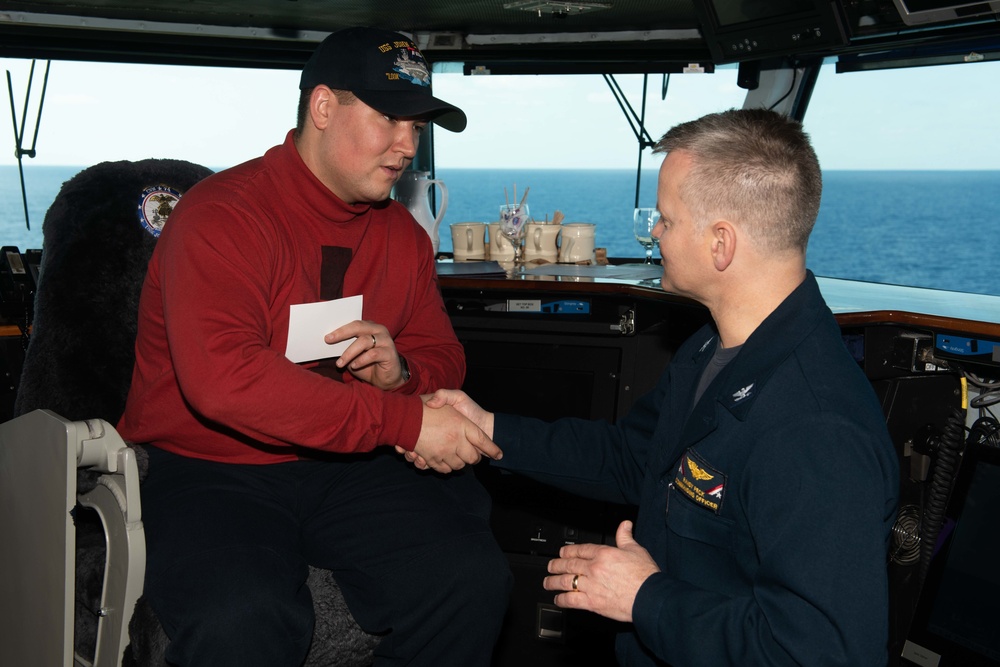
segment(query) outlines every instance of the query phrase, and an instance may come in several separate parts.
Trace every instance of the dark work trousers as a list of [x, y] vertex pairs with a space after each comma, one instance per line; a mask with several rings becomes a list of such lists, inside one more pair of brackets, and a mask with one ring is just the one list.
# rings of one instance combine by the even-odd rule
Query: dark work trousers
[[381, 453], [265, 465], [237, 465], [190, 459], [150, 447], [150, 466], [141, 493], [148, 554], [144, 591], [170, 639], [167, 661], [180, 666], [298, 666], [304, 661], [313, 632], [313, 607], [306, 581], [309, 565], [331, 569], [357, 622], [368, 632], [389, 632], [376, 649], [376, 665], [487, 666], [503, 620], [512, 581], [508, 565], [489, 528], [490, 499], [469, 468], [449, 476], [419, 471], [386, 446]]

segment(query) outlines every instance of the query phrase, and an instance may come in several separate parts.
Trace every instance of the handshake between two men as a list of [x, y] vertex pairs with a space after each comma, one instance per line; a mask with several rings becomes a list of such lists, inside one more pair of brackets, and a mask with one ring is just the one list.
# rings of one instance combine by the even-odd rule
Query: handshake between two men
[[[562, 546], [559, 557], [550, 561], [547, 568], [550, 575], [543, 580], [544, 589], [557, 592], [554, 601], [560, 607], [588, 610], [618, 621], [631, 622], [634, 601], [640, 587], [647, 578], [660, 570], [648, 551], [634, 540], [631, 521], [623, 521], [616, 533], [616, 546], [592, 544], [575, 544]], [[433, 394], [424, 396], [423, 424], [418, 442], [412, 452], [396, 447], [397, 451], [418, 468], [447, 473], [478, 462], [485, 456], [500, 461], [504, 452], [493, 442], [494, 414], [483, 409], [466, 394], [458, 390], [440, 390]]]
[[492, 441], [493, 429], [493, 414], [484, 410], [462, 391], [452, 390], [439, 390], [434, 394], [421, 396], [424, 402], [422, 426], [418, 440], [412, 452], [397, 446], [396, 450], [420, 470], [432, 469], [441, 473], [449, 473], [470, 464], [477, 464], [483, 456], [500, 461], [504, 452]]

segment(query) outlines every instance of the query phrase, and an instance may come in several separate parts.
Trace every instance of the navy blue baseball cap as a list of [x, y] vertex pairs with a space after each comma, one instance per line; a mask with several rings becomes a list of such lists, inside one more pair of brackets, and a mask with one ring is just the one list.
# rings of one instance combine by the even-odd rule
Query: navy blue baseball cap
[[364, 27], [355, 27], [334, 32], [324, 39], [304, 66], [300, 80], [300, 89], [309, 89], [321, 84], [334, 89], [349, 91], [367, 105], [378, 111], [395, 117], [424, 118], [450, 131], [462, 132], [467, 124], [467, 118], [462, 110], [433, 96], [431, 90], [431, 72], [428, 63], [412, 40], [400, 33]]

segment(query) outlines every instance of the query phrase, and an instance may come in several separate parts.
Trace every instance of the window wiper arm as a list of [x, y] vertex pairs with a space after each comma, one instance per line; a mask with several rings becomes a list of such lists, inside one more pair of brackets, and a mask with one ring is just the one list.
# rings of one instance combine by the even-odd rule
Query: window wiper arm
[[[641, 175], [642, 155], [644, 149], [655, 146], [655, 144], [645, 127], [645, 118], [647, 95], [648, 74], [643, 74], [643, 83], [641, 107], [641, 113], [637, 114], [618, 83], [613, 74], [601, 74], [611, 89], [612, 93], [626, 117], [639, 144], [635, 192], [635, 207], [639, 206]], [[665, 99], [669, 82], [669, 73], [665, 73], [661, 89], [661, 99]]]
[[14, 94], [11, 74], [8, 69], [6, 73], [15, 141], [15, 154], [18, 164], [20, 183], [26, 227], [30, 231], [30, 223], [23, 168], [23, 156], [32, 158], [36, 157], [36, 145], [48, 79], [50, 61], [46, 61], [45, 70], [31, 147], [24, 148], [24, 133], [27, 121], [27, 114], [31, 93], [31, 87], [34, 77], [35, 60], [32, 60], [25, 95], [25, 101], [21, 119], [21, 126], [19, 131], [14, 99]]

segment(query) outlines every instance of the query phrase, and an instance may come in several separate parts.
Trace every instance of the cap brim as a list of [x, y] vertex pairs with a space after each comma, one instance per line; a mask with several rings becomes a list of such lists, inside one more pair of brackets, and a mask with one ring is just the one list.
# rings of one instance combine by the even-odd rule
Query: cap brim
[[464, 112], [457, 107], [425, 93], [416, 93], [409, 94], [399, 91], [357, 90], [352, 92], [365, 104], [383, 113], [402, 118], [424, 118], [443, 128], [453, 132], [461, 132], [467, 127], [467, 118]]

